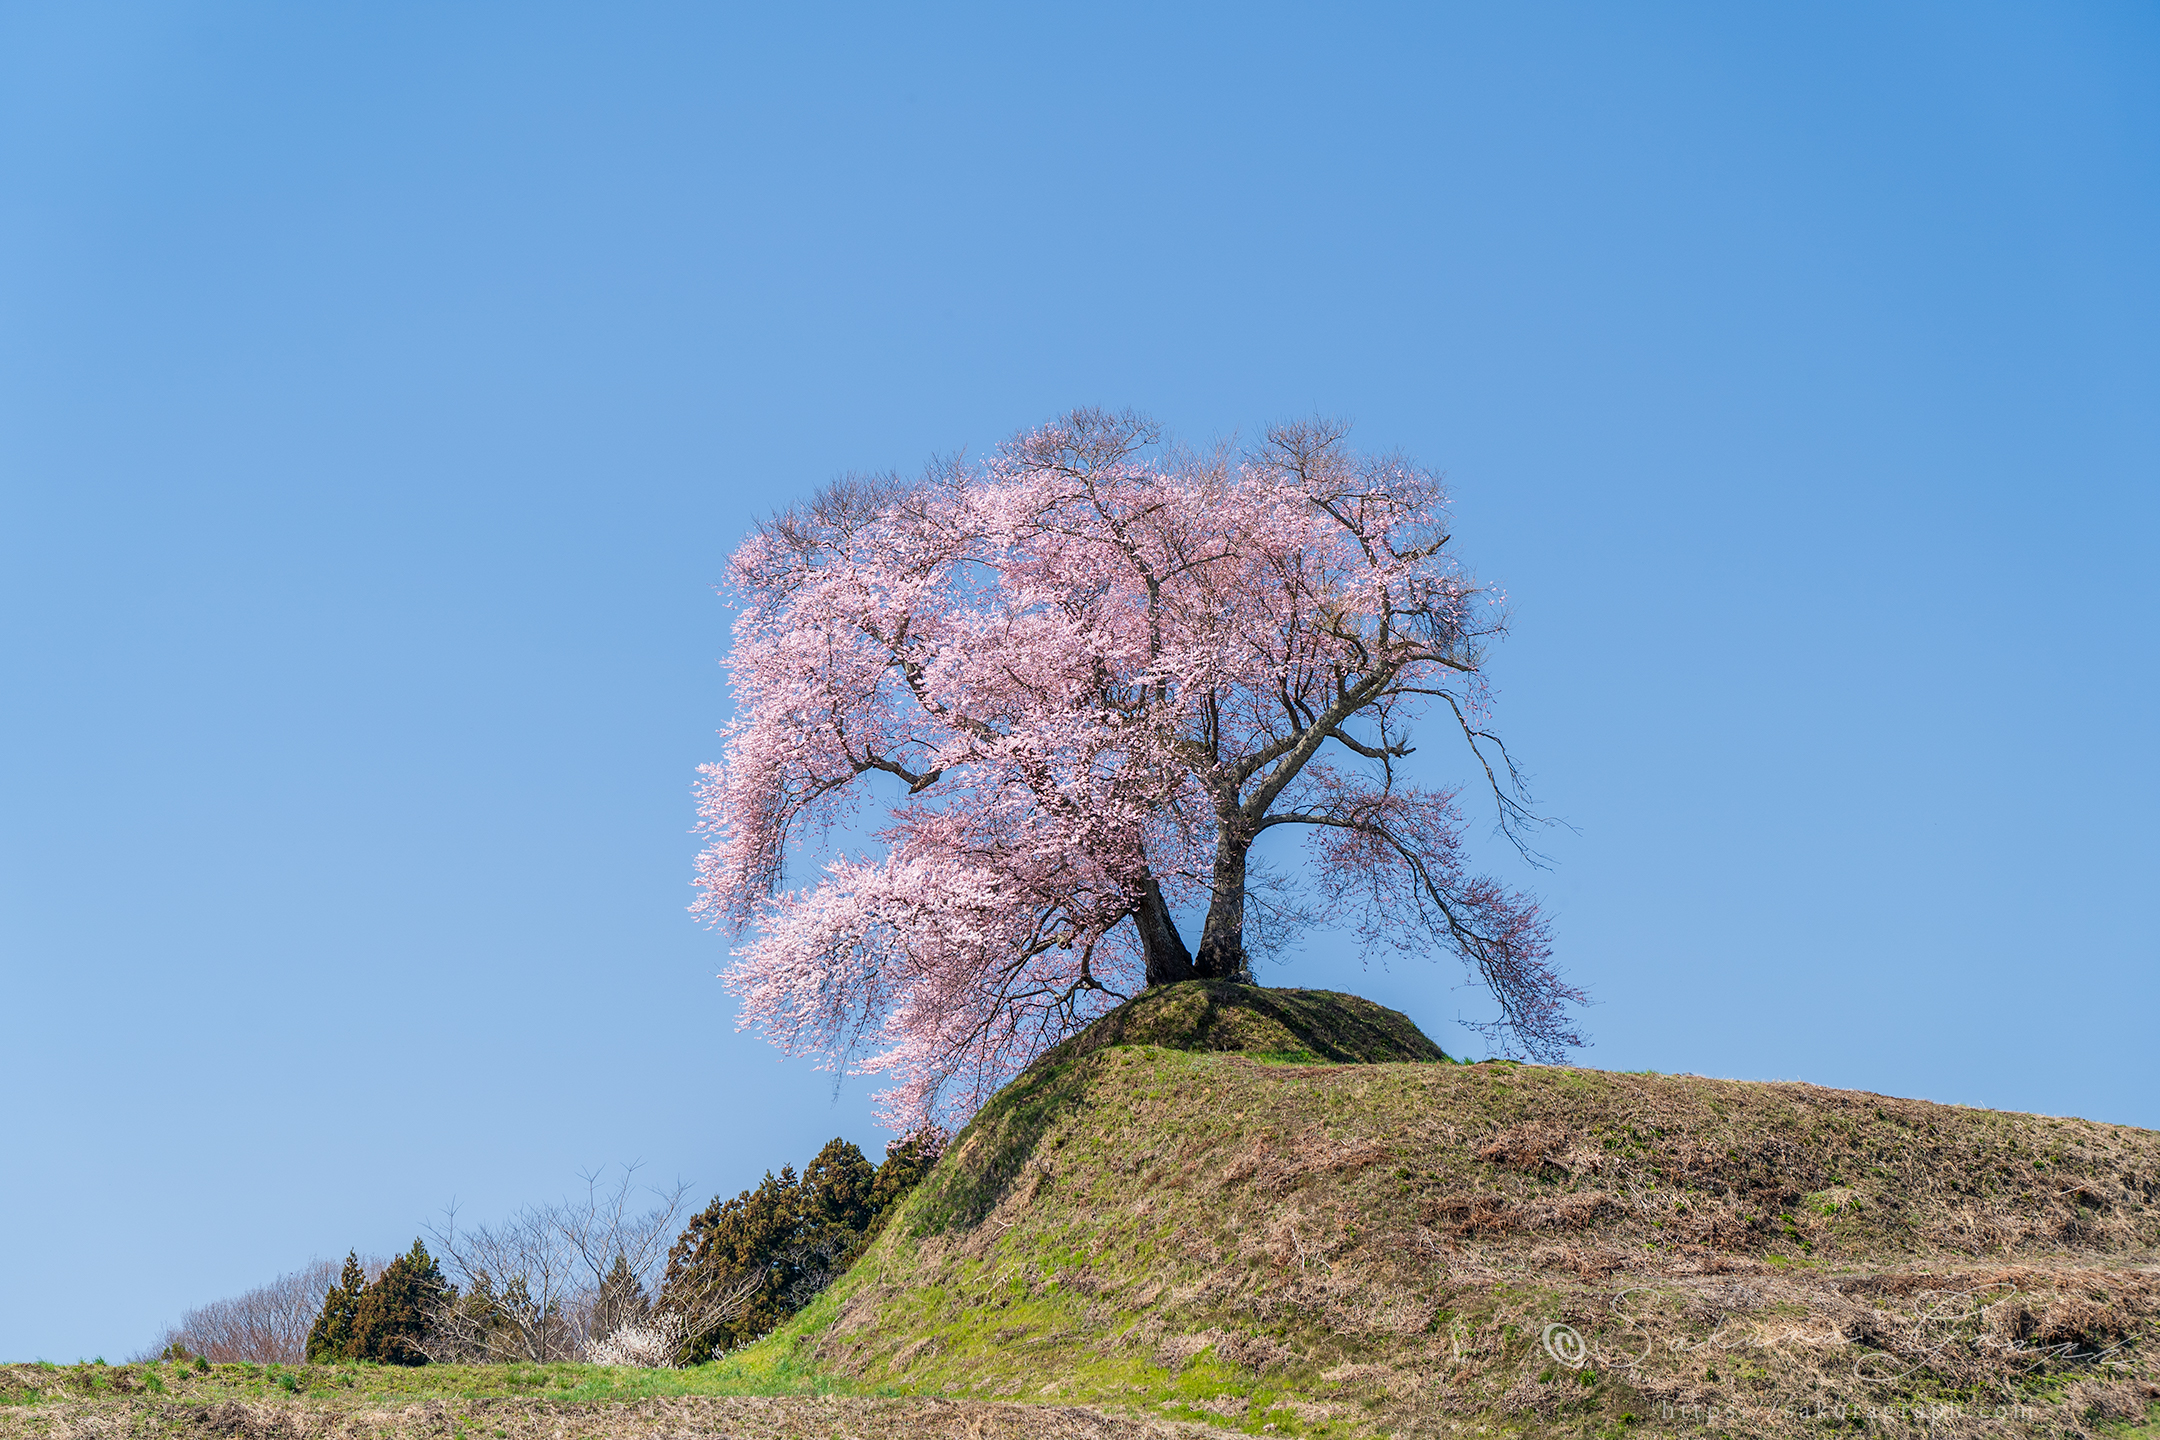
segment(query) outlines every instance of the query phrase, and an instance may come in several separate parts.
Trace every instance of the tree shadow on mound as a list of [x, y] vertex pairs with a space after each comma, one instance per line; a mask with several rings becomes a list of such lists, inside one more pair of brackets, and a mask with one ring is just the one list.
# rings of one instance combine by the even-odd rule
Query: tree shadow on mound
[[1149, 989], [1044, 1056], [1046, 1061], [1116, 1045], [1149, 1045], [1192, 1051], [1245, 1053], [1268, 1058], [1309, 1063], [1352, 1064], [1438, 1062], [1448, 1058], [1406, 1015], [1355, 995], [1310, 989], [1273, 989], [1221, 980], [1196, 980]]

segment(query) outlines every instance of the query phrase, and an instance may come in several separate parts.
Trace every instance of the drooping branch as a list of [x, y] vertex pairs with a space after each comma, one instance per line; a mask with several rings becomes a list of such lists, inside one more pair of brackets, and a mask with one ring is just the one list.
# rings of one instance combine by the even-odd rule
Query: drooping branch
[[[1501, 830], [1524, 860], [1539, 868], [1546, 868], [1550, 859], [1529, 845], [1525, 830], [1562, 823], [1553, 818], [1533, 811], [1526, 778], [1500, 737], [1471, 724], [1457, 695], [1450, 691], [1416, 688], [1404, 693], [1438, 697], [1446, 703], [1485, 776], [1499, 814]], [[1482, 748], [1481, 742], [1490, 742], [1500, 751], [1507, 780], [1503, 783]]]
[[[1387, 925], [1390, 948], [1413, 951], [1416, 930], [1469, 963], [1501, 1009], [1501, 1020], [1478, 1027], [1495, 1036], [1509, 1050], [1552, 1061], [1586, 1042], [1567, 1019], [1566, 1005], [1584, 1003], [1587, 997], [1550, 967], [1550, 935], [1534, 904], [1508, 895], [1492, 880], [1464, 875], [1460, 861], [1461, 821], [1450, 794], [1416, 793], [1375, 797], [1341, 796], [1335, 804], [1280, 813], [1267, 823], [1311, 826], [1338, 833], [1342, 840], [1316, 845], [1326, 888], [1338, 903], [1362, 891], [1366, 926]], [[1419, 916], [1419, 927], [1400, 926], [1405, 912]]]

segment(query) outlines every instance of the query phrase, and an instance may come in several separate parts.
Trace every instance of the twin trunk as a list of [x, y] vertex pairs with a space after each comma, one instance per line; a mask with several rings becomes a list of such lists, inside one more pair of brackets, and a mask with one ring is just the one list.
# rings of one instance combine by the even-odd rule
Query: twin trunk
[[1203, 926], [1198, 957], [1186, 948], [1153, 875], [1145, 877], [1140, 902], [1134, 913], [1145, 960], [1145, 982], [1148, 987], [1196, 978], [1221, 979], [1253, 984], [1242, 940], [1249, 840], [1234, 840], [1226, 835], [1219, 844], [1212, 879], [1212, 898]]

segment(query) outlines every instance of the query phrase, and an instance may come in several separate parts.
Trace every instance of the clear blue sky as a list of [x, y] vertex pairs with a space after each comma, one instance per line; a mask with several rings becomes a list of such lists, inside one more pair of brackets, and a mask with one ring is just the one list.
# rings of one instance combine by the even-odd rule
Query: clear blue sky
[[[879, 1154], [866, 1096], [733, 1031], [722, 939], [689, 920], [693, 767], [717, 754], [727, 614], [710, 589], [747, 521], [845, 469], [906, 468], [1081, 404], [1142, 407], [1197, 440], [1323, 411], [1450, 474], [1464, 553], [1515, 600], [1516, 634], [1496, 655], [1504, 727], [1569, 833], [1544, 878], [1565, 965], [1598, 996], [1585, 1063], [1820, 1083], [2157, 1126], [2155, 543], [2160, 534], [2160, 19], [2148, 5], [807, 8], [14, 5], [0, 19], [0, 1183], [0, 1358], [121, 1356], [184, 1308], [320, 1256], [401, 1248], [454, 1195], [475, 1218], [562, 1193], [579, 1168], [627, 1160], [726, 1193], [844, 1133]], [[1476, 1000], [1444, 969], [1366, 973], [1324, 935], [1269, 981], [1355, 988], [1405, 1008], [1453, 1050]]]

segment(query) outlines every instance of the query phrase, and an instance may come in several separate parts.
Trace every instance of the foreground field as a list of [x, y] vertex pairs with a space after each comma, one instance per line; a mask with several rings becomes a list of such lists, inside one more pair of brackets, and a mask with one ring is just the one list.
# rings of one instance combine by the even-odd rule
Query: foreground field
[[394, 1368], [369, 1365], [287, 1367], [138, 1365], [0, 1366], [0, 1435], [15, 1440], [114, 1440], [120, 1437], [219, 1440], [676, 1440], [689, 1434], [743, 1440], [885, 1440], [889, 1437], [966, 1440], [1159, 1440], [1195, 1434], [1191, 1426], [1102, 1414], [1085, 1408], [915, 1396], [844, 1393], [849, 1387], [782, 1362], [774, 1367], [731, 1360], [683, 1371], [638, 1371], [576, 1365]]

